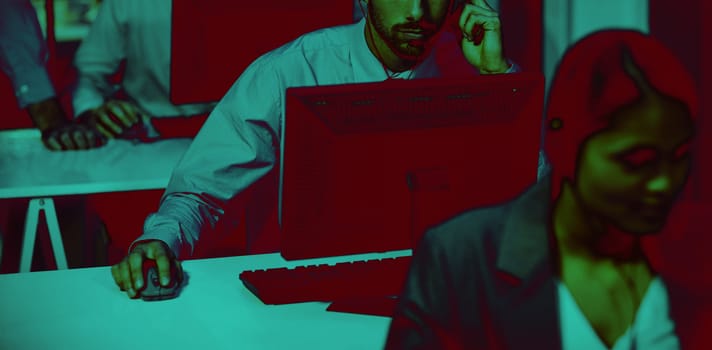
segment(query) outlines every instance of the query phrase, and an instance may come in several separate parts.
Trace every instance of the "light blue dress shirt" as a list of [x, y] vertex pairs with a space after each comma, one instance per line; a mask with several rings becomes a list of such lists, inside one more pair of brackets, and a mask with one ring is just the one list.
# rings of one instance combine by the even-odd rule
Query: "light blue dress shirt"
[[[175, 105], [170, 100], [171, 15], [172, 11], [172, 0], [104, 0], [86, 38], [82, 42], [77, 51], [74, 62], [78, 72], [78, 81], [73, 93], [73, 107], [76, 116], [83, 112], [100, 106], [114, 95], [117, 90], [122, 88], [129, 98], [141, 111], [146, 117], [174, 117], [204, 114], [211, 111], [216, 103], [187, 104]], [[120, 84], [114, 85], [109, 79], [118, 69], [122, 61], [126, 62], [125, 70]]]
[[[158, 211], [147, 218], [143, 234], [136, 242], [149, 239], [163, 240], [176, 253], [192, 250], [204, 227], [213, 226], [225, 213], [225, 206], [273, 169], [278, 160], [276, 155], [281, 143], [285, 110], [285, 95], [287, 87], [314, 86], [384, 81], [388, 77], [383, 65], [372, 53], [367, 46], [364, 34], [365, 18], [354, 24], [328, 28], [309, 33], [260, 57], [246, 69], [215, 108], [174, 171]], [[448, 33], [441, 36], [430, 55], [412, 71], [403, 72], [400, 76], [411, 78], [475, 76], [479, 73], [465, 59], [456, 38]], [[257, 224], [248, 226], [248, 242], [254, 233], [249, 228], [262, 225]], [[259, 248], [247, 247], [250, 252], [260, 252]]]
[[24, 108], [31, 104], [39, 102], [55, 96], [55, 91], [45, 65], [48, 57], [48, 50], [37, 17], [35, 10], [29, 0], [0, 0], [0, 68], [11, 80], [19, 106]]
[[[634, 321], [631, 326], [613, 345], [612, 350], [630, 350], [634, 349], [657, 350], [680, 350], [680, 344], [676, 334], [674, 321], [670, 317], [669, 300], [666, 286], [660, 277], [655, 277], [651, 282], [637, 310]], [[607, 350], [607, 347], [596, 333], [565, 284], [557, 280], [559, 303], [559, 313], [561, 328], [563, 350]]]

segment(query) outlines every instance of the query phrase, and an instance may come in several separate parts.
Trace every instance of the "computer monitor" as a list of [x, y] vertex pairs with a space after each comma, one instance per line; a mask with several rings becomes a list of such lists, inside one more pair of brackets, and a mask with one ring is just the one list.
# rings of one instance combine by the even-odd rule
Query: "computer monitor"
[[543, 78], [540, 73], [481, 76], [460, 80], [429, 79], [409, 80], [391, 80], [383, 82], [287, 89], [285, 126], [282, 140], [281, 219], [280, 243], [282, 256], [288, 260], [397, 250], [414, 248], [426, 229], [471, 208], [500, 204], [515, 197], [536, 181], [540, 142], [543, 101]]
[[305, 0], [301, 1], [285, 0], [266, 1], [204, 0], [173, 0], [172, 16], [170, 100], [176, 104], [211, 102], [220, 100], [247, 66], [262, 54], [279, 47], [303, 34], [322, 28], [353, 22], [353, 6], [350, 1], [336, 0]]

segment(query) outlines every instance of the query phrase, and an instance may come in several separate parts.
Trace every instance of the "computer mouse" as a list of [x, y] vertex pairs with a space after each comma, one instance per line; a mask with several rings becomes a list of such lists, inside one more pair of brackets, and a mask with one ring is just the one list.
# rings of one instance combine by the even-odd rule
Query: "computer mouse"
[[161, 286], [159, 278], [157, 266], [155, 260], [149, 259], [145, 259], [143, 263], [144, 287], [139, 290], [140, 296], [144, 301], [155, 301], [175, 298], [178, 294], [181, 284], [183, 280], [183, 276], [179, 276], [179, 272], [177, 268], [173, 267], [171, 269], [171, 283], [167, 286]]

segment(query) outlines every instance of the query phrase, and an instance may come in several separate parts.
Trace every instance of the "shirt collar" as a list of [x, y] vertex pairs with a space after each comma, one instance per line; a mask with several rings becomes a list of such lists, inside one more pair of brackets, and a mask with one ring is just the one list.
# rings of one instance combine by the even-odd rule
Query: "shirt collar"
[[[538, 277], [552, 276], [552, 263], [555, 250], [552, 246], [553, 240], [549, 233], [551, 208], [553, 203], [551, 199], [551, 176], [547, 175], [531, 187], [522, 195], [511, 203], [508, 214], [506, 214], [501, 243], [497, 252], [496, 265], [498, 271], [514, 277], [519, 280], [513, 282], [507, 275], [504, 280], [512, 282], [516, 285], [526, 285], [531, 286], [531, 282], [542, 282]], [[672, 318], [682, 326], [687, 324], [691, 310], [688, 305], [693, 305], [703, 297], [702, 293], [692, 291], [689, 287], [672, 279], [670, 273], [661, 271], [659, 275], [667, 290]]]
[[550, 197], [551, 181], [550, 177], [545, 177], [532, 186], [521, 196], [512, 203], [505, 224], [502, 239], [497, 258], [497, 268], [520, 279], [526, 280], [544, 264], [549, 268], [550, 247], [549, 226], [551, 201]]
[[381, 81], [387, 79], [387, 76], [380, 61], [375, 57], [368, 47], [366, 41], [364, 32], [367, 19], [363, 18], [353, 26], [351, 35], [348, 40], [351, 46], [351, 53], [352, 67], [354, 74], [355, 83], [362, 82]]

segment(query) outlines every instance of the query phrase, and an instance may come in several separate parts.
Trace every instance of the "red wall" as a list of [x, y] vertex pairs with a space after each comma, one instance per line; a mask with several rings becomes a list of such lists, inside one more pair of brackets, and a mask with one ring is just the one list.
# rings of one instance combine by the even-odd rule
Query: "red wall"
[[650, 26], [651, 34], [663, 42], [675, 52], [696, 79], [701, 105], [701, 112], [698, 130], [698, 136], [700, 150], [696, 160], [696, 170], [692, 178], [694, 199], [703, 199], [712, 198], [712, 182], [702, 180], [712, 178], [712, 165], [708, 160], [712, 151], [712, 116], [709, 102], [712, 95], [710, 83], [712, 79], [712, 71], [709, 63], [711, 59], [709, 45], [712, 35], [712, 27], [709, 23], [712, 19], [712, 6], [709, 0], [688, 0], [678, 1], [673, 7], [668, 0], [650, 0]]
[[542, 39], [543, 31], [543, 19], [542, 0], [500, 0], [500, 14], [505, 52], [508, 57], [516, 62], [526, 71], [543, 71], [542, 61], [543, 43]]
[[[692, 201], [707, 207], [712, 201], [712, 165], [709, 161], [712, 153], [712, 107], [709, 103], [712, 99], [712, 68], [710, 64], [712, 57], [709, 46], [712, 39], [712, 3], [708, 0], [683, 0], [673, 3], [667, 0], [650, 0], [650, 32], [674, 51], [695, 77], [701, 103], [698, 127], [698, 150], [695, 167], [691, 180], [693, 187]], [[709, 295], [712, 285], [712, 280], [709, 269], [712, 264], [708, 254], [712, 249], [712, 234], [707, 230], [710, 210], [706, 210], [704, 218], [693, 222], [694, 227], [675, 233], [680, 238], [661, 249], [670, 251], [665, 263], [678, 272], [680, 276], [688, 276], [687, 281], [698, 288], [705, 295]], [[712, 303], [707, 297], [704, 302], [696, 302], [695, 308], [697, 312], [693, 328], [680, 330], [691, 335], [692, 348], [709, 348], [712, 344], [712, 335], [709, 331], [712, 320]]]

